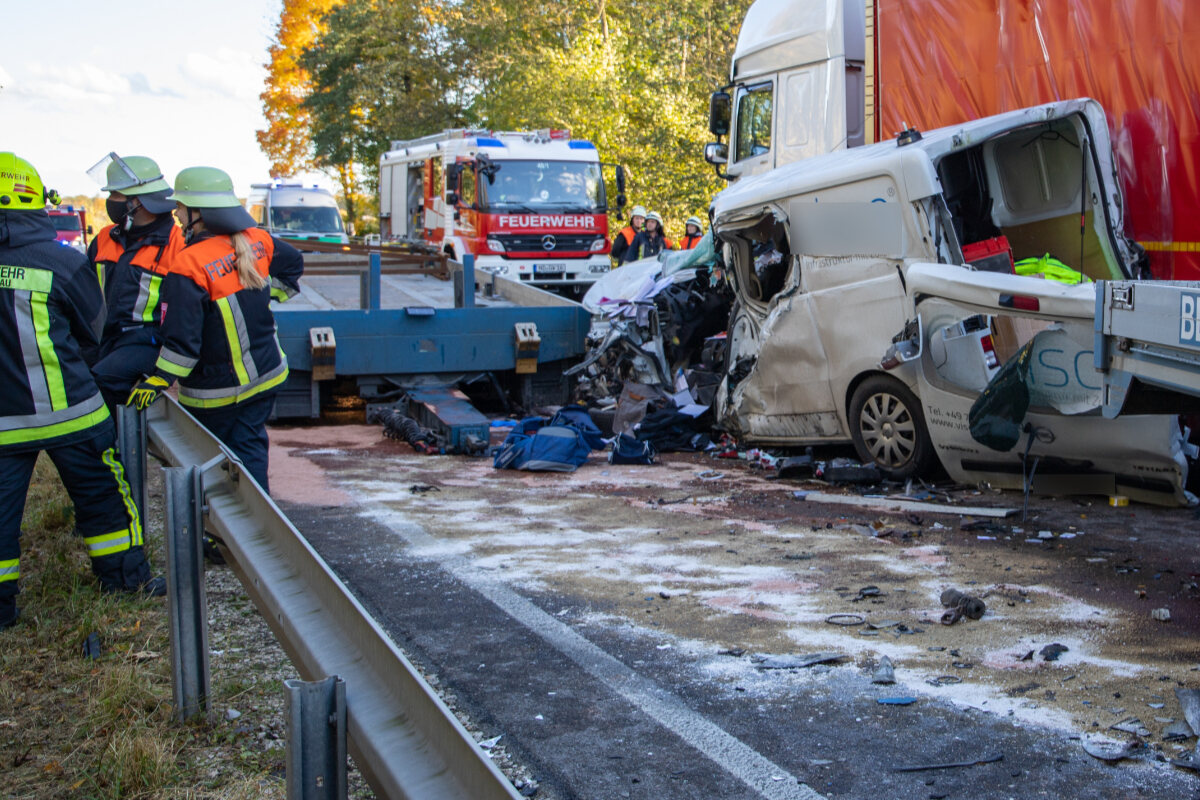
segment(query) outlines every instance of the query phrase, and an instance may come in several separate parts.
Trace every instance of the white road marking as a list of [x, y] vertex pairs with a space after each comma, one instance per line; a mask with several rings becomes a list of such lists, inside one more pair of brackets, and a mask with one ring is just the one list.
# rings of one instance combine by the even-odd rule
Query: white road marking
[[[787, 771], [685, 704], [669, 691], [639, 674], [498, 580], [479, 574], [472, 566], [469, 559], [459, 556], [445, 556], [433, 560], [461, 581], [488, 599], [514, 619], [528, 628], [591, 675], [702, 753], [720, 767], [769, 800], [825, 800], [824, 796], [799, 781]], [[419, 526], [397, 520], [394, 512], [382, 509], [368, 514], [378, 519], [414, 547], [430, 549], [437, 541]]]

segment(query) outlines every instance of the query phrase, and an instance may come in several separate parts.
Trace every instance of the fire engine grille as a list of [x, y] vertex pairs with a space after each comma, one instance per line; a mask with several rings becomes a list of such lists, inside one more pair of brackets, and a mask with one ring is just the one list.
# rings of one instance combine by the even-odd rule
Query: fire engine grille
[[593, 234], [533, 234], [529, 235], [517, 234], [499, 234], [492, 237], [500, 240], [504, 245], [507, 252], [541, 252], [552, 253], [565, 251], [570, 252], [588, 252], [593, 242], [600, 238]]

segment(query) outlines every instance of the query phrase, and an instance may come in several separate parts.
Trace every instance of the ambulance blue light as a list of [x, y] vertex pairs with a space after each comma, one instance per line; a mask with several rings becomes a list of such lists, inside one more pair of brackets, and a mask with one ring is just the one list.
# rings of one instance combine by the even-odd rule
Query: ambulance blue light
[[589, 141], [583, 140], [570, 140], [568, 144], [569, 149], [592, 150], [596, 149], [594, 144]]
[[482, 147], [505, 147], [504, 143], [498, 139], [487, 137], [477, 137], [476, 141], [476, 145]]

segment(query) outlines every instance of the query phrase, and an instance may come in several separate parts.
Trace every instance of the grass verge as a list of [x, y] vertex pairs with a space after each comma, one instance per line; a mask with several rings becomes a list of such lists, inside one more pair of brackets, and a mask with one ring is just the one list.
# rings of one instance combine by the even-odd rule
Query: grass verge
[[[0, 633], [0, 765], [5, 797], [20, 800], [48, 798], [115, 799], [284, 798], [284, 752], [273, 724], [254, 724], [260, 701], [265, 715], [278, 705], [278, 677], [268, 668], [223, 678], [214, 668], [211, 708], [246, 708], [245, 714], [214, 715], [211, 721], [180, 725], [173, 718], [168, 619], [165, 599], [103, 595], [92, 577], [82, 542], [73, 535], [73, 508], [50, 461], [43, 454], [36, 469], [25, 512], [22, 540], [20, 619], [14, 627]], [[151, 505], [145, 525], [148, 555], [160, 573], [164, 563], [161, 517], [161, 472], [151, 468]], [[91, 632], [98, 636], [102, 655], [93, 661], [82, 657], [83, 643]], [[232, 640], [222, 644], [232, 651], [255, 650], [255, 643]], [[254, 613], [243, 595], [243, 613]]]

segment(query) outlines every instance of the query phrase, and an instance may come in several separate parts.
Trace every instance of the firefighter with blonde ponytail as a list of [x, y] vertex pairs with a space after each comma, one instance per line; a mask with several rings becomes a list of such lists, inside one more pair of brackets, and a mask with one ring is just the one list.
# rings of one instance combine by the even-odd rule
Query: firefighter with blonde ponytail
[[127, 404], [144, 410], [177, 379], [180, 383], [179, 400], [199, 421], [231, 449], [263, 489], [267, 490], [268, 439], [265, 427], [277, 392], [288, 376], [287, 363], [276, 336], [271, 300], [284, 301], [299, 291], [298, 282], [303, 270], [303, 260], [297, 249], [259, 229], [236, 196], [229, 175], [213, 167], [190, 167], [178, 173], [171, 198], [176, 202], [176, 216], [183, 228], [185, 246], [177, 253], [163, 287], [162, 346], [153, 372], [131, 391]]

